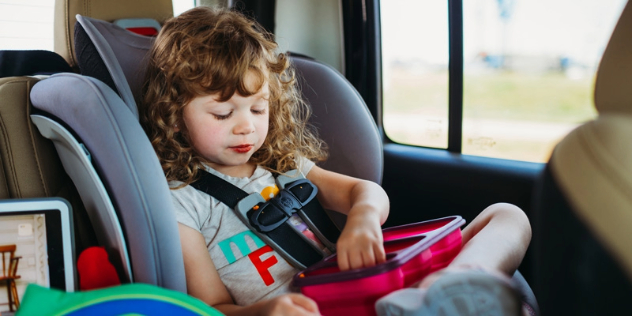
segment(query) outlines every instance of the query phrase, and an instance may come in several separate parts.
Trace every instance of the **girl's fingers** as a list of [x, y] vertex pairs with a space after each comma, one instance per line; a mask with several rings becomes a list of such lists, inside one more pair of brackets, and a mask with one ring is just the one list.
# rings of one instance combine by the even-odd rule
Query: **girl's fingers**
[[386, 256], [384, 248], [384, 247], [381, 243], [379, 244], [375, 244], [373, 248], [373, 251], [375, 255], [376, 263], [377, 265], [386, 261]]
[[375, 266], [376, 262], [376, 258], [372, 248], [371, 250], [370, 247], [368, 251], [364, 251], [361, 253], [363, 261], [363, 266], [366, 267], [370, 267]]
[[349, 270], [349, 264], [348, 257], [346, 251], [341, 250], [337, 252], [337, 259], [338, 265], [340, 270], [343, 271]]
[[384, 250], [383, 245], [379, 244], [371, 244], [366, 247], [366, 249], [346, 249], [343, 247], [339, 247], [338, 255], [338, 265], [341, 271], [345, 271], [351, 269], [355, 269], [365, 267], [370, 267], [383, 262], [386, 261], [386, 256]]
[[319, 314], [318, 306], [317, 305], [315, 301], [303, 295], [297, 294], [292, 294], [291, 298], [294, 303], [295, 304], [302, 307], [306, 310], [310, 312]]
[[349, 254], [349, 259], [350, 269], [355, 269], [363, 267], [363, 257], [362, 252], [358, 252], [356, 251]]

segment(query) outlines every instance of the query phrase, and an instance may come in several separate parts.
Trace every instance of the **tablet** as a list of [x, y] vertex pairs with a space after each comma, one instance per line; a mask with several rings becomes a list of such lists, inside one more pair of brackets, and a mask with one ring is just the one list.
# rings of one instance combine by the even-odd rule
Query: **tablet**
[[[60, 289], [69, 292], [75, 291], [74, 246], [73, 242], [71, 208], [67, 201], [61, 198], [40, 198], [36, 199], [14, 199], [0, 200], [0, 246], [9, 246], [3, 248], [12, 249], [15, 245], [15, 256], [21, 257], [18, 262], [16, 283], [20, 299], [27, 284], [34, 283], [47, 287]], [[5, 261], [10, 260], [7, 254]]]

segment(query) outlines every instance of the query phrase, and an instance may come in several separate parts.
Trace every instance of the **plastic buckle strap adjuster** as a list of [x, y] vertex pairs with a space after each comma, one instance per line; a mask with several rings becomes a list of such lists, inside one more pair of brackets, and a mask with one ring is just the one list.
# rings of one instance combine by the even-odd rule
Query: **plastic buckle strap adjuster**
[[[317, 193], [317, 189], [308, 179], [301, 179], [288, 184], [273, 198], [264, 203], [259, 203], [257, 207], [253, 208], [248, 215], [251, 226], [261, 233], [266, 233], [274, 230], [287, 221], [290, 217], [301, 209], [315, 197]], [[302, 201], [293, 192], [298, 192], [298, 190], [311, 190], [310, 194]], [[274, 221], [271, 223], [266, 223], [269, 221]], [[275, 221], [274, 218], [280, 218]]]

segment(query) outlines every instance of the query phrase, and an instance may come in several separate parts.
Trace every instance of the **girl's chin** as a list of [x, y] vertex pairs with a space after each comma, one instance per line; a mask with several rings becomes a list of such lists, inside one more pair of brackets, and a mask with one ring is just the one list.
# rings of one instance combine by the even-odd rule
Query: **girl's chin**
[[246, 157], [240, 155], [239, 157], [234, 159], [223, 161], [207, 161], [207, 165], [214, 169], [218, 171], [227, 170], [254, 170], [254, 164], [249, 163], [250, 155]]

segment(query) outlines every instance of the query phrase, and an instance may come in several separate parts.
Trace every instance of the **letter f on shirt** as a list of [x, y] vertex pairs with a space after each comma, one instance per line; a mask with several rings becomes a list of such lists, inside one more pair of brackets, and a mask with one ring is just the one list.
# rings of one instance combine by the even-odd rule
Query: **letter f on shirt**
[[[261, 256], [266, 253], [274, 251], [271, 247], [267, 245], [258, 237], [250, 231], [245, 231], [222, 241], [218, 243], [218, 245], [226, 258], [229, 264], [231, 264], [237, 261], [230, 244], [235, 244], [242, 256], [248, 256], [251, 261], [260, 275], [266, 286], [268, 286], [274, 283], [274, 279], [268, 269], [278, 262], [278, 260], [274, 255], [262, 261]], [[257, 249], [251, 250], [246, 241], [246, 236], [249, 236], [253, 241]]]

